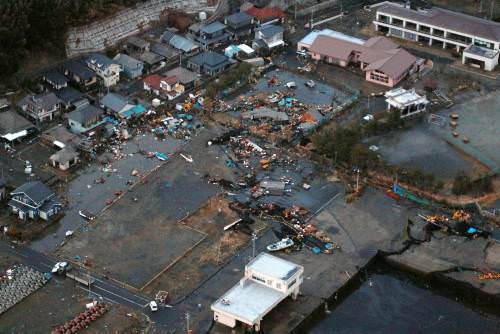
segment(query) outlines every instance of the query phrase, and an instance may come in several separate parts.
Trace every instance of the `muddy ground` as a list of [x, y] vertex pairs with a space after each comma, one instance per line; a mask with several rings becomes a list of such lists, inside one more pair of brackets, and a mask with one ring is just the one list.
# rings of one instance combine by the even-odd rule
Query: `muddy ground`
[[207, 200], [218, 192], [218, 188], [208, 182], [209, 176], [231, 178], [232, 174], [225, 165], [225, 161], [218, 147], [206, 147], [206, 142], [214, 136], [214, 132], [207, 130], [199, 134], [186, 148], [185, 155], [192, 155], [196, 161], [189, 163], [178, 154], [126, 193], [89, 226], [87, 230], [79, 233], [56, 253], [73, 261], [77, 255], [83, 259], [87, 256], [93, 270], [103, 273], [117, 280], [139, 289], [149, 282], [155, 276], [205, 238], [205, 234], [177, 223], [203, 205]]
[[[88, 292], [71, 280], [63, 280], [53, 277], [46, 285], [32, 294], [0, 316], [0, 333], [48, 333], [54, 328], [67, 322], [85, 310], [85, 304], [93, 300], [89, 297]], [[120, 333], [143, 333], [149, 326], [146, 318], [141, 314], [118, 305], [110, 305], [110, 311], [90, 325], [85, 333], [103, 333], [107, 332]], [[0, 257], [0, 269], [2, 273], [13, 264], [18, 263], [20, 259], [13, 255], [6, 253]]]

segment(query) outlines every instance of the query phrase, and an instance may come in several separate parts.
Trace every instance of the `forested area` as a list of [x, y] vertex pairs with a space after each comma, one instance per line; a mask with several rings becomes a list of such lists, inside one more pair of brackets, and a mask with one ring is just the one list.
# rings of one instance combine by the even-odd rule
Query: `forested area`
[[57, 56], [63, 56], [65, 51], [64, 45], [66, 32], [69, 27], [87, 23], [92, 20], [101, 18], [123, 8], [145, 0], [0, 0], [0, 73], [4, 76], [9, 76], [18, 70], [28, 54], [35, 55], [38, 50]]

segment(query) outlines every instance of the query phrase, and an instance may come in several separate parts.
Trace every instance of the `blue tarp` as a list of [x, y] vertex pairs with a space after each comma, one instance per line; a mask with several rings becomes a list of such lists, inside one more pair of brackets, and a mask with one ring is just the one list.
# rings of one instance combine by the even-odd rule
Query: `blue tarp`
[[127, 119], [129, 119], [134, 116], [139, 116], [142, 114], [146, 111], [144, 106], [140, 104], [139, 104], [126, 111], [121, 113], [121, 116]]

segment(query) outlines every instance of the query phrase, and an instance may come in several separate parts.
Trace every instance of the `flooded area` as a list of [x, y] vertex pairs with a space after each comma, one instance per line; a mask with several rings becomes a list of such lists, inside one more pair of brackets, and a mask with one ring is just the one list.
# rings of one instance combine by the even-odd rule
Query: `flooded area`
[[362, 275], [362, 280], [352, 293], [335, 305], [333, 300], [329, 310], [320, 310], [306, 331], [312, 334], [371, 333], [478, 333], [500, 333], [500, 317], [497, 309], [481, 296], [464, 296], [464, 291], [458, 291], [452, 288], [449, 284], [444, 288], [435, 284], [429, 284], [411, 275], [388, 267], [384, 265], [370, 274]]
[[[138, 136], [116, 148], [115, 153], [106, 153], [98, 157], [99, 162], [107, 161], [111, 162], [106, 165], [94, 163], [85, 169], [73, 180], [67, 183], [67, 200], [69, 204], [62, 219], [48, 230], [45, 236], [31, 243], [33, 249], [43, 252], [51, 252], [64, 240], [66, 231], [82, 231], [86, 229], [84, 219], [78, 215], [79, 210], [86, 210], [97, 215], [106, 207], [106, 202], [115, 198], [116, 193], [127, 190], [130, 186], [138, 181], [141, 175], [144, 175], [161, 165], [162, 161], [155, 158], [147, 158], [143, 152], [160, 152], [166, 154], [170, 154], [176, 151], [182, 145], [182, 141], [174, 139], [158, 140], [150, 134], [146, 134]], [[137, 176], [132, 176], [132, 171], [138, 171]]]

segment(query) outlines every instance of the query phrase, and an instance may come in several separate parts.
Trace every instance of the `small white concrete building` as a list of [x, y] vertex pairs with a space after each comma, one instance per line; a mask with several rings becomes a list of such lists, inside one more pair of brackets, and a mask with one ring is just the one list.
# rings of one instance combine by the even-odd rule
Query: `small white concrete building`
[[407, 90], [403, 88], [397, 88], [386, 92], [384, 95], [386, 97], [387, 107], [387, 111], [399, 110], [402, 118], [408, 117], [425, 111], [426, 107], [429, 102], [425, 96], [422, 96], [415, 92], [415, 89]]
[[229, 327], [234, 328], [238, 321], [256, 329], [260, 331], [260, 324], [265, 315], [286, 298], [290, 295], [295, 300], [299, 293], [300, 286], [303, 281], [303, 276], [304, 268], [301, 266], [266, 253], [261, 253], [246, 265], [245, 270], [245, 275], [238, 284], [233, 287], [214, 303], [212, 304], [211, 308], [214, 312], [214, 320]]
[[499, 59], [500, 50], [493, 50], [479, 46], [475, 45], [471, 45], [465, 49], [462, 54], [462, 63], [470, 65], [470, 66], [482, 69], [486, 71], [493, 71], [496, 66], [498, 65]]

